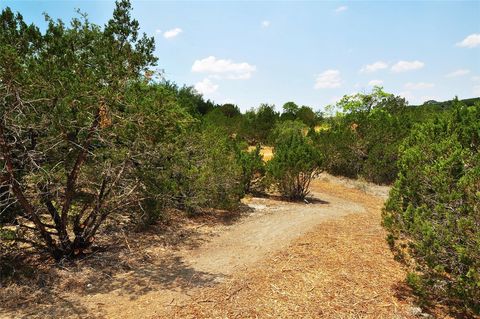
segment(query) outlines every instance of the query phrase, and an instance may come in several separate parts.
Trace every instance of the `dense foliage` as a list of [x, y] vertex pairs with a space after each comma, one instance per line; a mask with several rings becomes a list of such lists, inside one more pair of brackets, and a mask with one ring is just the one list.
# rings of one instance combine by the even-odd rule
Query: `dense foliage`
[[277, 127], [275, 134], [274, 155], [272, 160], [268, 162], [267, 169], [267, 175], [282, 196], [291, 200], [303, 200], [309, 193], [309, 186], [316, 173], [318, 173], [322, 163], [322, 156], [309, 137], [305, 136], [304, 126], [299, 122], [286, 121]]
[[395, 179], [397, 171], [396, 166], [397, 150], [400, 143], [409, 131], [410, 121], [406, 104], [404, 99], [384, 92], [379, 88], [375, 88], [371, 94], [358, 94], [351, 96], [346, 96], [336, 104], [341, 112], [326, 122], [327, 128], [320, 131], [316, 139], [320, 148], [325, 151], [326, 157], [325, 169], [331, 173], [355, 178], [362, 177], [368, 180], [379, 183], [391, 183]]
[[21, 224], [25, 232], [32, 233], [22, 238], [34, 245], [43, 247], [57, 258], [78, 254], [92, 243], [97, 230], [110, 213], [130, 204], [130, 195], [138, 189], [134, 179], [128, 176], [133, 167], [136, 151], [141, 150], [132, 132], [142, 132], [141, 124], [136, 118], [135, 106], [128, 104], [123, 93], [138, 82], [147, 81], [144, 75], [156, 60], [152, 53], [154, 48], [153, 39], [139, 35], [139, 23], [130, 17], [130, 3], [121, 0], [117, 5], [112, 18], [103, 29], [91, 23], [83, 16], [72, 20], [70, 27], [46, 17], [49, 26], [43, 34], [34, 26], [25, 24], [21, 15], [14, 15], [8, 8], [0, 15], [0, 95], [1, 99], [0, 122], [0, 143], [2, 155], [2, 165], [5, 169], [4, 177], [10, 184], [11, 192], [21, 209], [24, 220]]
[[237, 158], [240, 164], [242, 169], [241, 180], [244, 192], [247, 193], [254, 191], [261, 191], [263, 187], [262, 180], [265, 174], [265, 166], [261, 152], [261, 147], [259, 144], [252, 150], [244, 147], [242, 150], [241, 145], [237, 145]]
[[411, 266], [412, 274], [409, 275], [409, 281], [419, 294], [425, 297], [451, 298], [460, 304], [471, 308], [478, 313], [480, 309], [480, 141], [480, 103], [469, 107], [457, 101], [452, 111], [429, 121], [415, 128], [401, 146], [398, 164], [399, 174], [391, 193], [383, 214], [384, 224], [389, 232], [388, 240], [398, 257]]

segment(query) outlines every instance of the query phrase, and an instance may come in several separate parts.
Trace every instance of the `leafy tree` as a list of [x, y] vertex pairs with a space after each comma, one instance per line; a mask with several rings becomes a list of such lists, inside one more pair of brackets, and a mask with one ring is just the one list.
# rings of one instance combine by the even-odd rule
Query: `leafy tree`
[[0, 146], [3, 174], [8, 181], [12, 193], [22, 211], [18, 220], [24, 236], [16, 238], [48, 251], [56, 258], [73, 257], [91, 245], [100, 226], [110, 214], [132, 204], [132, 195], [138, 191], [138, 180], [129, 177], [136, 164], [136, 152], [143, 149], [131, 135], [142, 130], [134, 109], [125, 99], [125, 91], [135, 83], [148, 81], [144, 75], [155, 63], [153, 38], [139, 35], [139, 23], [130, 17], [131, 5], [127, 0], [118, 1], [112, 17], [104, 28], [90, 23], [85, 15], [74, 19], [68, 28], [63, 22], [47, 18], [48, 27], [43, 34], [35, 25], [27, 25], [20, 14], [14, 15], [8, 7], [0, 15]]
[[263, 104], [256, 110], [254, 120], [252, 124], [255, 136], [257, 142], [261, 142], [266, 143], [270, 134], [273, 130], [279, 118], [279, 113], [275, 111], [275, 106], [273, 105]]
[[412, 271], [408, 278], [409, 282], [418, 293], [425, 298], [449, 300], [462, 307], [466, 307], [479, 314], [480, 310], [480, 225], [480, 103], [470, 107], [456, 101], [453, 112], [440, 114], [433, 119], [415, 128], [400, 148], [400, 157], [398, 162], [399, 174], [385, 207], [383, 214], [383, 222], [389, 233], [388, 240], [397, 257], [408, 265]]
[[171, 91], [169, 87], [163, 84], [147, 83], [137, 83], [128, 87], [125, 96], [125, 100], [129, 108], [131, 123], [128, 129], [128, 134], [125, 138], [134, 142], [130, 151], [134, 169], [130, 172], [129, 177], [138, 181], [137, 202], [138, 209], [132, 209], [134, 220], [140, 227], [152, 224], [161, 217], [165, 209], [173, 207], [177, 204], [171, 194], [175, 192], [177, 171], [177, 162], [185, 155], [181, 143], [185, 135], [189, 135], [194, 126], [198, 121], [193, 118], [186, 107], [179, 103], [184, 100]]
[[300, 107], [296, 115], [296, 118], [304, 123], [307, 127], [312, 128], [314, 128], [318, 121], [317, 116], [317, 115], [310, 107], [306, 106], [301, 106], [303, 107]]
[[283, 121], [288, 121], [286, 120], [294, 121], [296, 118], [297, 120], [297, 114], [299, 110], [299, 106], [295, 103], [291, 101], [286, 103], [285, 103], [282, 108], [283, 111], [281, 115], [281, 120]]
[[292, 122], [288, 121], [280, 124], [276, 129], [276, 138], [273, 158], [267, 163], [267, 173], [269, 178], [278, 189], [282, 196], [291, 200], [300, 200], [305, 198], [308, 194], [311, 181], [322, 165], [322, 156], [309, 138], [304, 133], [304, 125], [300, 122]]
[[403, 98], [386, 93], [381, 88], [377, 87], [369, 94], [358, 94], [350, 96], [344, 96], [336, 106], [343, 111], [327, 121], [329, 129], [320, 131], [315, 138], [320, 148], [324, 149], [327, 156], [325, 168], [332, 173], [356, 178], [361, 175], [368, 180], [378, 183], [391, 183], [395, 179], [397, 172], [396, 162], [399, 145], [408, 134], [416, 119], [416, 112], [411, 112]]
[[237, 105], [226, 103], [228, 104], [224, 104], [218, 107], [220, 110], [226, 117], [231, 118], [237, 117], [242, 115], [241, 114], [240, 110]]

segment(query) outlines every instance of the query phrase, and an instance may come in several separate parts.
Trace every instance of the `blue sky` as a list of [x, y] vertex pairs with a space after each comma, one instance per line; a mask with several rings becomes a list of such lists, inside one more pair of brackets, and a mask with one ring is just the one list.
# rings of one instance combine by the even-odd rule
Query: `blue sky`
[[[133, 1], [133, 16], [139, 21], [143, 32], [156, 38], [156, 53], [159, 58], [159, 68], [165, 70], [165, 77], [178, 83], [194, 86], [207, 97], [219, 103], [234, 102], [245, 110], [263, 103], [276, 104], [278, 109], [288, 100], [320, 110], [346, 94], [369, 91], [374, 84], [383, 85], [386, 91], [405, 96], [413, 105], [430, 99], [443, 100], [457, 96], [464, 98], [480, 96], [480, 1], [465, 2], [453, 1], [398, 2], [362, 1], [349, 2], [251, 1], [197, 1], [193, 2]], [[0, 8], [8, 6], [21, 13], [27, 21], [44, 27], [43, 11], [53, 17], [68, 21], [75, 13], [75, 7], [88, 13], [91, 21], [103, 25], [110, 18], [114, 5], [113, 1], [17, 1], [0, 1]]]

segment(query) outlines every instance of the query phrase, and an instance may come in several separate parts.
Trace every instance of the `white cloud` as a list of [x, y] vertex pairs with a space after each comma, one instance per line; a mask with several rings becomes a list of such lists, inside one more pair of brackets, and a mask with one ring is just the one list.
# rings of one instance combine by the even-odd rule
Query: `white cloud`
[[368, 64], [364, 66], [360, 69], [360, 73], [370, 73], [383, 69], [388, 68], [388, 64], [386, 62], [380, 61], [378, 61], [371, 64]]
[[213, 93], [217, 90], [219, 86], [218, 84], [214, 84], [209, 78], [206, 78], [201, 81], [195, 84], [195, 87], [194, 85], [195, 90], [202, 94], [206, 94], [207, 95]]
[[480, 45], [480, 34], [472, 34], [470, 35], [469, 35], [464, 39], [460, 42], [456, 43], [456, 46], [461, 47], [463, 47], [472, 48]]
[[162, 30], [160, 29], [156, 29], [155, 32], [157, 34], [161, 34], [162, 32]]
[[182, 29], [177, 27], [177, 28], [172, 29], [164, 32], [163, 34], [164, 38], [169, 39], [174, 38], [184, 31]]
[[469, 74], [470, 72], [470, 70], [466, 69], [458, 69], [446, 75], [446, 77], [457, 77]]
[[252, 73], [256, 71], [256, 66], [249, 64], [245, 62], [239, 63], [235, 63], [231, 60], [225, 59], [218, 59], [214, 56], [210, 56], [200, 60], [196, 60], [192, 66], [192, 72], [201, 73], [206, 73], [219, 78], [223, 77], [229, 79], [248, 79], [251, 77]]
[[472, 76], [471, 80], [474, 81], [480, 81], [480, 76]]
[[420, 69], [424, 67], [425, 64], [420, 61], [417, 60], [413, 61], [400, 61], [393, 65], [391, 69], [392, 71], [397, 73]]
[[379, 86], [383, 85], [384, 81], [383, 83], [383, 80], [372, 80], [368, 82], [368, 85], [371, 86]]
[[331, 69], [323, 72], [317, 75], [316, 78], [314, 88], [317, 89], [333, 88], [337, 88], [341, 86], [342, 82], [340, 74], [340, 71]]
[[348, 10], [348, 6], [340, 6], [336, 8], [335, 11], [336, 13], [343, 12], [347, 10]]
[[261, 23], [262, 27], [266, 28], [270, 26], [271, 24], [271, 22], [267, 20], [263, 20], [265, 21], [261, 21], [263, 22]]
[[480, 85], [475, 85], [473, 88], [473, 93], [476, 97], [480, 97]]
[[414, 82], [409, 82], [405, 84], [405, 88], [408, 90], [417, 90], [433, 88], [435, 86], [433, 83], [421, 82], [412, 83]]

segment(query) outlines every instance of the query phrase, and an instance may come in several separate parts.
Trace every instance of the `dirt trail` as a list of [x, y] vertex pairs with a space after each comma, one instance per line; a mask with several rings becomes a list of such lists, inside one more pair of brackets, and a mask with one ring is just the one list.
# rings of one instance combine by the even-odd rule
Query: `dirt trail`
[[318, 224], [327, 219], [340, 217], [353, 213], [360, 213], [365, 212], [364, 207], [360, 204], [327, 194], [323, 194], [314, 191], [309, 199], [310, 203], [291, 203], [265, 198], [253, 198], [246, 201], [249, 206], [255, 209], [255, 212], [241, 222], [230, 227], [201, 248], [193, 251], [189, 250], [182, 253], [184, 260], [197, 270], [203, 272], [217, 273], [219, 281], [224, 276], [248, 267], [272, 252], [278, 251], [288, 246], [291, 241], [311, 230]]
[[[380, 225], [380, 210], [389, 188], [324, 175], [312, 183], [312, 196], [308, 203], [292, 203], [273, 198], [249, 198], [244, 201], [251, 209], [244, 217], [225, 225], [195, 226], [200, 245], [176, 245], [175, 251], [154, 241], [150, 243], [131, 243], [121, 261], [126, 260], [126, 271], [104, 271], [106, 278], [93, 277], [83, 282], [80, 290], [64, 293], [69, 285], [52, 292], [61, 298], [46, 302], [33, 313], [19, 312], [7, 314], [6, 318], [17, 317], [134, 318], [374, 318], [408, 318], [409, 300], [397, 297], [398, 290], [406, 274], [394, 260], [384, 240], [385, 234]], [[137, 259], [146, 261], [129, 265], [128, 251]]]
[[[301, 238], [324, 222], [355, 214], [366, 214], [365, 198], [375, 197], [380, 203], [388, 192], [388, 188], [323, 175], [320, 179], [313, 182], [310, 203], [291, 203], [272, 198], [251, 198], [244, 201], [254, 210], [248, 216], [231, 225], [217, 229], [217, 235], [195, 250], [184, 248], [174, 254], [190, 271], [186, 274], [179, 274], [187, 284], [149, 291], [134, 298], [128, 294], [123, 294], [122, 290], [89, 296], [89, 305], [98, 305], [107, 318], [124, 318], [155, 317], [165, 318], [173, 315], [170, 311], [188, 304], [198, 296], [227, 283], [238, 275], [246, 272], [263, 260], [287, 249], [292, 242]], [[353, 191], [365, 195], [354, 198], [347, 195]], [[208, 312], [198, 317], [209, 317]], [[198, 315], [190, 316], [186, 314], [184, 316], [194, 318]], [[217, 317], [224, 317], [223, 313]]]
[[[267, 256], [244, 271], [234, 273], [229, 280], [213, 287], [204, 289], [192, 299], [159, 313], [155, 318], [332, 318], [433, 318], [414, 306], [411, 291], [404, 283], [405, 271], [393, 258], [385, 241], [385, 233], [380, 224], [380, 211], [388, 189], [357, 182], [335, 179], [330, 177], [316, 182], [312, 185], [315, 193], [327, 194], [337, 199], [341, 198], [343, 203], [353, 203], [363, 208], [343, 217], [323, 219], [309, 232], [291, 241], [289, 246]], [[336, 210], [344, 208], [342, 203]]]

